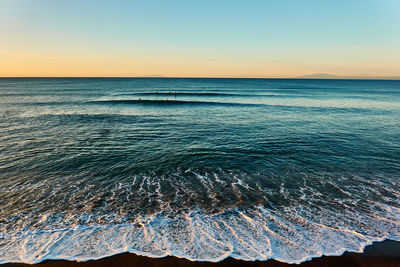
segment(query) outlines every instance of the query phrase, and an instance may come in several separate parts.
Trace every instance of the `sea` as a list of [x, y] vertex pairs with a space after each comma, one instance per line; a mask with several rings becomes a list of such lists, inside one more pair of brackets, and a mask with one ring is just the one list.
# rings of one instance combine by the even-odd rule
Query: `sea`
[[127, 252], [158, 258], [170, 255], [195, 261], [217, 262], [229, 257], [248, 261], [273, 259], [289, 263], [298, 263], [326, 255], [342, 255], [345, 251], [360, 252], [370, 243], [387, 239], [400, 241], [400, 81], [379, 80], [246, 79], [191, 78], [0, 78], [0, 262], [36, 263], [50, 259], [61, 259], [85, 261]]

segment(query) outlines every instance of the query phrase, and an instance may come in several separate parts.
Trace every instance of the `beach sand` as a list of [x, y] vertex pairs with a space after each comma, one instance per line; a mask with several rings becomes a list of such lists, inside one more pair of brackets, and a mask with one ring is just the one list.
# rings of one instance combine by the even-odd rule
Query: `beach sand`
[[267, 267], [274, 266], [278, 267], [289, 266], [305, 266], [309, 267], [316, 266], [373, 266], [382, 267], [386, 266], [400, 267], [400, 242], [387, 240], [383, 242], [377, 242], [365, 248], [364, 253], [345, 253], [341, 256], [326, 256], [308, 261], [298, 265], [293, 265], [276, 261], [274, 260], [249, 262], [237, 260], [230, 258], [218, 263], [200, 262], [192, 262], [188, 260], [174, 257], [156, 258], [151, 258], [128, 253], [116, 255], [98, 260], [84, 262], [80, 262], [60, 260], [45, 261], [41, 263], [33, 265], [25, 264], [6, 264], [0, 265], [2, 267], [30, 266], [51, 267], [95, 267], [118, 266], [150, 266], [159, 267], [166, 266], [170, 267], [175, 266], [204, 267], [210, 266], [215, 267], [255, 266], [263, 266]]

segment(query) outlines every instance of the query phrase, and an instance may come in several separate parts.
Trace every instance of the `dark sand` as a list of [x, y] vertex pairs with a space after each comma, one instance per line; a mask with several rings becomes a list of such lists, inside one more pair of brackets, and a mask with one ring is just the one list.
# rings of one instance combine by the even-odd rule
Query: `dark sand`
[[215, 267], [255, 266], [261, 266], [265, 267], [274, 266], [278, 267], [289, 266], [340, 266], [372, 266], [383, 267], [387, 266], [400, 267], [400, 242], [386, 240], [388, 241], [374, 243], [373, 245], [366, 247], [365, 251], [361, 254], [357, 253], [346, 253], [341, 256], [325, 256], [320, 258], [316, 258], [311, 261], [306, 262], [299, 265], [294, 265], [283, 263], [273, 260], [249, 262], [237, 260], [230, 258], [218, 263], [200, 262], [192, 262], [188, 260], [172, 257], [168, 257], [156, 259], [128, 253], [121, 254], [93, 261], [81, 262], [59, 260], [51, 261], [45, 261], [39, 264], [34, 265], [24, 264], [6, 264], [0, 265], [0, 267], [32, 266], [45, 267], [90, 267], [121, 266], [152, 266], [156, 267], [166, 266], [171, 267], [175, 266], [204, 267], [210, 266]]

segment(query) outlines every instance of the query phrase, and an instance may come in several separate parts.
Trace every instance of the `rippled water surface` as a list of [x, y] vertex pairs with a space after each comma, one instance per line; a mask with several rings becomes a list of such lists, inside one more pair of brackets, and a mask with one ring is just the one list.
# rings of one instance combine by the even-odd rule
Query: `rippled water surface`
[[237, 79], [172, 79], [157, 78], [117, 79], [9, 79], [1, 78], [0, 83], [0, 262], [39, 262], [45, 259], [95, 259], [127, 251], [154, 257], [173, 255], [193, 260], [218, 261], [229, 256], [247, 260], [265, 260], [272, 258], [291, 263], [298, 263], [316, 256], [341, 254], [345, 251], [360, 251], [372, 241], [387, 239], [400, 240], [400, 81]]

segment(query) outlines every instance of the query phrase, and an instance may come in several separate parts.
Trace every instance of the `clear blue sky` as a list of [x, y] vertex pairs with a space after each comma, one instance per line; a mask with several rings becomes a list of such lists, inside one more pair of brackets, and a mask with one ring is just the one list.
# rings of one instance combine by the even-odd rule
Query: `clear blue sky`
[[274, 1], [210, 0], [195, 1], [187, 0], [121, 1], [81, 0], [0, 0], [0, 76], [141, 76], [152, 75], [175, 76], [274, 77], [288, 77], [316, 73], [327, 73], [344, 75], [400, 76], [400, 0], [279, 0]]

